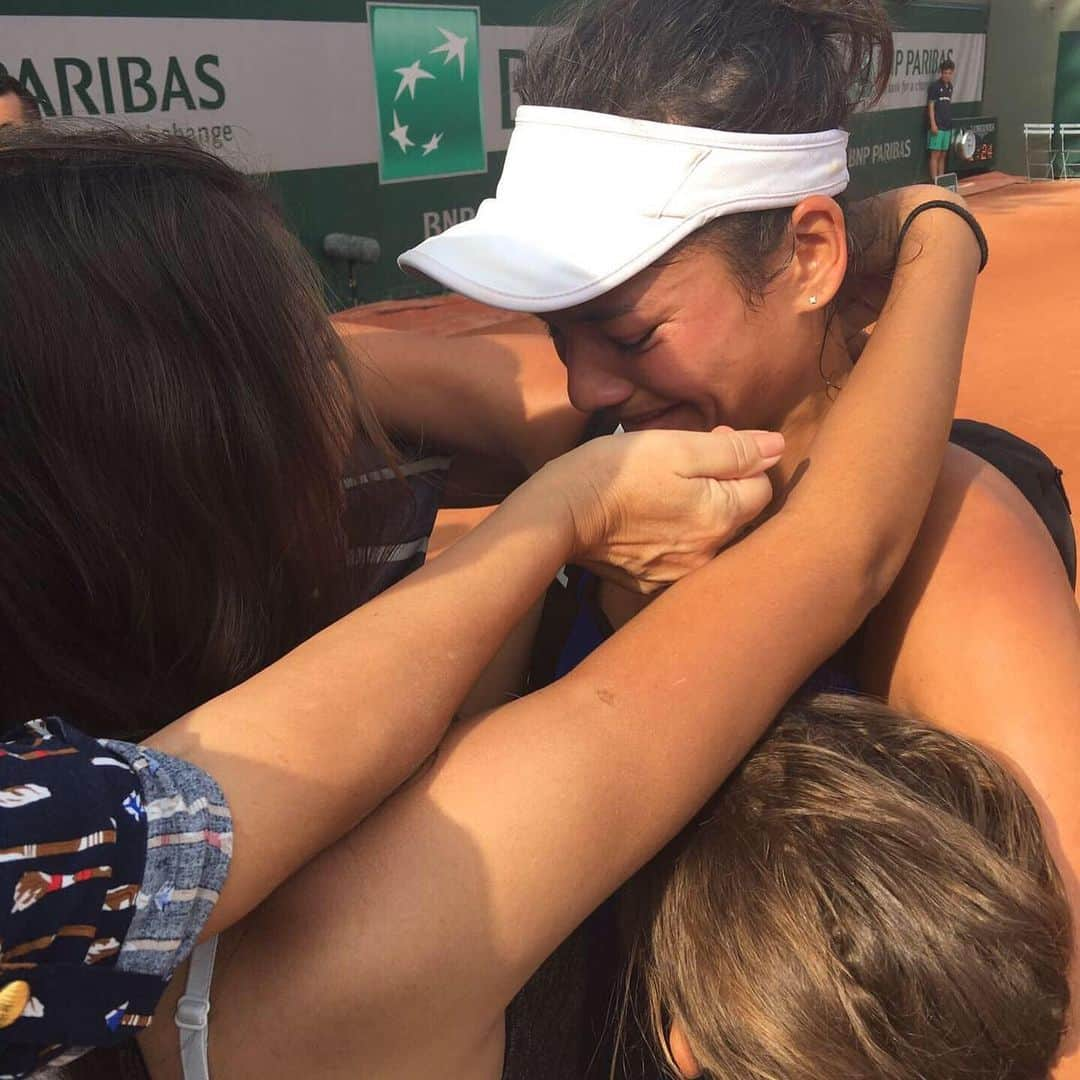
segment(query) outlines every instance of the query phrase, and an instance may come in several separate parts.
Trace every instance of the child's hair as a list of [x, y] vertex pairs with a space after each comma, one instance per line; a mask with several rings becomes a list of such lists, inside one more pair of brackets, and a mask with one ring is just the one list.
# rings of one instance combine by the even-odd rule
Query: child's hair
[[727, 1080], [917, 1080], [1033, 1080], [1047, 1076], [1061, 1040], [1069, 999], [1070, 916], [1059, 875], [1047, 850], [1035, 809], [1010, 773], [987, 753], [963, 739], [895, 714], [876, 701], [823, 695], [786, 712], [722, 789], [708, 809], [631, 888], [625, 907], [635, 930], [627, 992], [644, 1010], [650, 1035], [673, 1069], [666, 1041], [670, 1022], [677, 1017], [705, 1076]]
[[940, 69], [943, 72], [947, 70], [955, 71], [956, 65], [954, 61], [950, 58], [947, 58], [941, 62]]

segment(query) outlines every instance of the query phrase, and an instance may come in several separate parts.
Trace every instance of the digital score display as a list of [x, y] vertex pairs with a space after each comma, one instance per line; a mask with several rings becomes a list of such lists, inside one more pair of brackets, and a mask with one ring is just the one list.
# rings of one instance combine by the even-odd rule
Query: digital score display
[[950, 160], [953, 170], [961, 172], [993, 168], [996, 158], [997, 136], [997, 119], [992, 117], [980, 117], [961, 120], [955, 130]]

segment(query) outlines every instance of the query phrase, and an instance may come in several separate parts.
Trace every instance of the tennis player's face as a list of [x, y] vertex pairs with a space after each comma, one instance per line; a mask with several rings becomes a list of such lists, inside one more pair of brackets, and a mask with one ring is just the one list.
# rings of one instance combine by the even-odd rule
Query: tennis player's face
[[749, 307], [719, 253], [691, 250], [648, 269], [607, 295], [580, 307], [544, 317], [567, 371], [570, 398], [579, 411], [608, 413], [628, 430], [655, 428], [706, 431], [723, 424], [736, 428], [783, 429], [785, 421], [807, 396], [822, 389], [816, 359], [821, 337], [807, 336], [808, 320], [797, 318], [798, 304], [782, 274], [761, 303]]

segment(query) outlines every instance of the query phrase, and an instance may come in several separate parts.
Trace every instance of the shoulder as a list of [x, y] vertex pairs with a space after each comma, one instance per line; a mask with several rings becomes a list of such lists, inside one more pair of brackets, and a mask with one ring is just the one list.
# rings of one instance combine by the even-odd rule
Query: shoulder
[[[868, 623], [864, 644], [866, 686], [903, 712], [924, 716], [940, 727], [980, 743], [1008, 765], [1040, 813], [1047, 842], [1069, 890], [1074, 919], [1080, 912], [1080, 819], [1075, 792], [1080, 759], [1080, 726], [1076, 723], [1080, 686], [1080, 611], [1056, 546], [1026, 497], [995, 468], [966, 451], [951, 447], [920, 536], [890, 595]], [[1069, 1027], [1076, 1028], [1075, 1002], [1080, 1002], [1080, 956], [1074, 956], [1071, 984], [1074, 1012]]]
[[1047, 529], [1024, 494], [1008, 479], [980, 456], [952, 444], [948, 449], [941, 474], [921, 530], [904, 573], [893, 589], [902, 595], [938, 575], [937, 586], [945, 590], [968, 589], [980, 582], [984, 588], [1006, 569], [1005, 579], [1027, 587], [1046, 577], [1056, 584], [1065, 580], [1064, 567]]
[[867, 623], [865, 666], [869, 687], [900, 705], [910, 705], [933, 714], [923, 697], [939, 679], [955, 684], [967, 675], [981, 678], [986, 664], [1016, 663], [1019, 643], [1043, 642], [1051, 646], [1076, 635], [1076, 607], [1059, 552], [1042, 522], [1024, 495], [996, 469], [967, 450], [951, 446], [922, 528], [908, 561], [885, 601]]
[[1028, 586], [1045, 577], [1056, 583], [1066, 578], [1062, 561], [1046, 528], [1031, 503], [1014, 483], [985, 459], [960, 446], [950, 445], [922, 529], [912, 553], [913, 565], [944, 573], [942, 587], [969, 587], [977, 582], [985, 583], [994, 572], [1008, 569], [1007, 579]]

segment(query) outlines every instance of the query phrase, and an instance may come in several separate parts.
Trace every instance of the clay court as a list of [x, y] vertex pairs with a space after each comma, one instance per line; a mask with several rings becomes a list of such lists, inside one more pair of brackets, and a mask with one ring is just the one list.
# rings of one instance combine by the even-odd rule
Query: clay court
[[1038, 444], [1065, 470], [1065, 481], [1075, 508], [1080, 502], [1080, 351], [1076, 338], [1080, 330], [1080, 275], [1076, 275], [1074, 242], [1080, 234], [1080, 184], [1060, 181], [1016, 184], [971, 196], [971, 206], [984, 226], [991, 244], [991, 260], [978, 285], [958, 409], [960, 414], [999, 424]]
[[[1042, 447], [1065, 472], [1065, 483], [1074, 506], [1080, 506], [1080, 276], [1073, 267], [1075, 238], [1080, 236], [1080, 184], [1063, 181], [1030, 183], [997, 173], [965, 183], [961, 189], [986, 230], [992, 258], [978, 285], [957, 415], [987, 421], [1007, 428]], [[341, 314], [342, 321], [450, 335], [537, 329], [536, 321], [485, 307], [455, 296], [425, 300], [371, 305]]]

